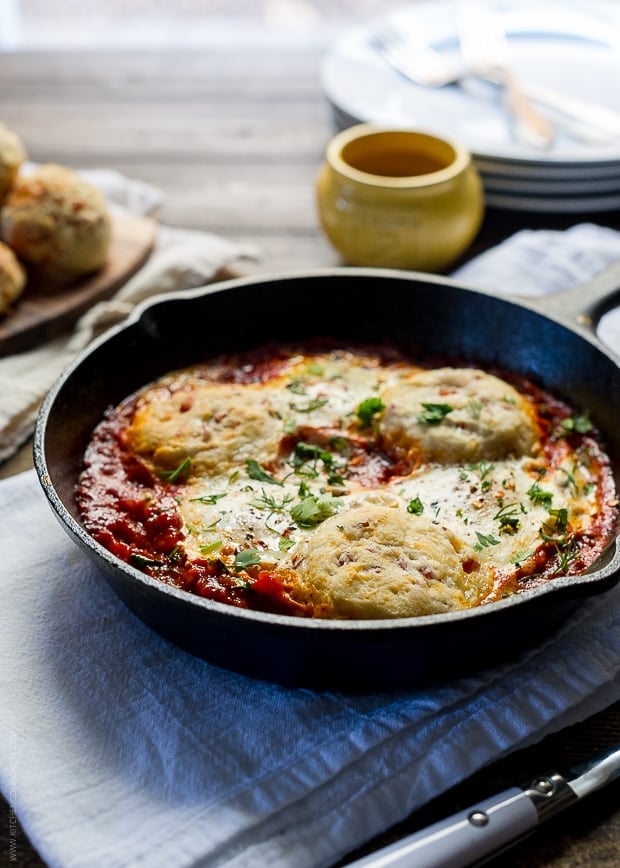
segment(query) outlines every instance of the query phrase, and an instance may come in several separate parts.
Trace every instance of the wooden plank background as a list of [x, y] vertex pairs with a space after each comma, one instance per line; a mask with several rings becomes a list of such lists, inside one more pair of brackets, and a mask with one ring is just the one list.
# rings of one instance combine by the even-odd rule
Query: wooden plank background
[[[0, 117], [21, 134], [32, 160], [65, 163], [77, 168], [108, 166], [157, 186], [166, 197], [158, 218], [164, 223], [206, 229], [260, 247], [264, 270], [277, 270], [339, 262], [319, 232], [314, 199], [314, 178], [332, 131], [328, 107], [320, 97], [319, 51], [280, 50], [260, 60], [260, 77], [255, 74], [256, 59], [240, 53], [214, 49], [198, 53], [187, 52], [94, 55], [24, 55], [0, 58]], [[10, 78], [1, 68], [10, 63]]]

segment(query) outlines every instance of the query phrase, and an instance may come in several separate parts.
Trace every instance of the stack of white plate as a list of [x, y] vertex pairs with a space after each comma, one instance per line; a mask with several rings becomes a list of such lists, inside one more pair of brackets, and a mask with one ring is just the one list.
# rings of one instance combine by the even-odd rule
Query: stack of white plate
[[[322, 66], [322, 86], [339, 129], [361, 122], [423, 129], [455, 139], [469, 148], [482, 175], [488, 206], [506, 209], [554, 213], [582, 213], [620, 209], [620, 134], [613, 136], [590, 125], [579, 130], [562, 125], [556, 126], [554, 143], [547, 149], [538, 149], [515, 140], [497, 88], [464, 83], [433, 87], [414, 84], [389, 65], [375, 45], [374, 36], [387, 23], [402, 34], [421, 40], [456, 64], [460, 57], [457, 22], [467, 11], [467, 0], [418, 0], [383, 17], [376, 18], [346, 32], [325, 55]], [[489, 0], [484, 7], [501, 17], [508, 41], [512, 68], [518, 77], [577, 99], [590, 106], [599, 105], [620, 114], [620, 1], [605, 0]]]

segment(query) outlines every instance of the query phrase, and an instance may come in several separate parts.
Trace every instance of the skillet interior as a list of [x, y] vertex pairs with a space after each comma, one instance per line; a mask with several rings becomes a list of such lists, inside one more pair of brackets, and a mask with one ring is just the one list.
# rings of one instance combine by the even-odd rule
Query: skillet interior
[[73, 493], [85, 444], [106, 408], [166, 372], [219, 353], [248, 349], [270, 341], [292, 342], [325, 335], [345, 341], [389, 341], [422, 356], [442, 354], [486, 365], [496, 365], [530, 377], [560, 397], [589, 410], [594, 423], [603, 431], [619, 484], [620, 438], [617, 422], [620, 403], [620, 373], [616, 361], [594, 343], [552, 319], [519, 303], [470, 290], [442, 278], [369, 269], [339, 269], [284, 276], [237, 280], [146, 304], [130, 323], [96, 343], [70, 367], [49, 394], [41, 410], [35, 435], [35, 463], [42, 486], [65, 530], [93, 557], [120, 598], [147, 624], [187, 650], [223, 666], [283, 683], [353, 687], [394, 687], [469, 671], [549, 634], [585, 595], [605, 590], [615, 583], [620, 566], [620, 553], [611, 551], [585, 576], [557, 580], [535, 591], [478, 609], [416, 619], [363, 622], [310, 621], [235, 609], [169, 588], [122, 563], [96, 544], [79, 525]]

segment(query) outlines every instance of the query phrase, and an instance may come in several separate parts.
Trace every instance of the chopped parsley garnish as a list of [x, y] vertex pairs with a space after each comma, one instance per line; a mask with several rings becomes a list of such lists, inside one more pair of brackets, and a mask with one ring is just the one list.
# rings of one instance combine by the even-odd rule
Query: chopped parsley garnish
[[523, 565], [522, 564], [535, 554], [535, 550], [531, 551], [524, 550], [516, 553], [509, 561], [517, 566]]
[[508, 504], [500, 508], [493, 518], [499, 522], [500, 532], [507, 533], [514, 533], [519, 527], [519, 518], [515, 516], [519, 506], [516, 504]]
[[290, 408], [296, 412], [309, 413], [324, 406], [324, 405], [328, 403], [328, 399], [317, 399], [309, 400], [306, 404], [301, 404], [291, 403]]
[[560, 508], [558, 509], [550, 509], [548, 513], [556, 519], [556, 525], [560, 533], [565, 533], [567, 529], [568, 521], [568, 512], [566, 508]]
[[565, 476], [567, 485], [576, 496], [578, 489], [577, 482], [573, 473], [562, 467], [559, 467], [559, 469]]
[[277, 479], [262, 468], [260, 464], [255, 459], [251, 459], [246, 462], [247, 473], [249, 477], [255, 480], [277, 485], [281, 486], [284, 484], [279, 480]]
[[208, 554], [222, 547], [222, 540], [218, 540], [211, 543], [200, 546], [200, 552], [203, 554]]
[[291, 509], [291, 516], [298, 526], [304, 528], [310, 528], [315, 526], [334, 514], [338, 511], [338, 505], [332, 497], [325, 495], [321, 496], [309, 495]]
[[543, 524], [539, 531], [539, 535], [545, 542], [554, 546], [558, 557], [558, 565], [553, 575], [565, 574], [572, 562], [579, 558], [579, 547], [569, 531], [568, 520], [568, 511], [565, 507], [558, 509], [549, 509], [550, 521]]
[[285, 387], [295, 394], [302, 395], [306, 394], [306, 380], [302, 377], [296, 377], [291, 379], [289, 383]]
[[417, 419], [421, 424], [434, 425], [440, 424], [449, 413], [453, 412], [454, 408], [448, 404], [422, 403], [424, 411], [418, 415]]
[[541, 506], [551, 506], [553, 499], [553, 495], [550, 491], [546, 491], [536, 482], [528, 488], [527, 495], [532, 502]]
[[476, 464], [470, 465], [469, 469], [475, 472], [479, 472], [480, 478], [484, 480], [495, 468], [494, 464], [483, 460]]
[[262, 559], [261, 554], [256, 550], [252, 549], [248, 549], [237, 553], [234, 560], [234, 567], [236, 571], [245, 570], [250, 567], [260, 564]]
[[545, 541], [557, 543], [558, 539], [564, 543], [568, 524], [568, 512], [566, 508], [549, 509], [549, 514], [553, 521], [544, 524], [540, 530], [540, 535]]
[[382, 412], [385, 408], [385, 406], [379, 397], [370, 397], [361, 402], [356, 409], [356, 414], [363, 428], [370, 427], [373, 421], [375, 416]]
[[222, 498], [227, 496], [226, 492], [220, 493], [208, 495], [204, 495], [190, 499], [190, 502], [199, 502], [208, 505], [213, 505]]
[[140, 568], [147, 567], [160, 567], [165, 565], [164, 562], [135, 553], [132, 553], [129, 558], [129, 563]]
[[481, 481], [481, 491], [488, 491], [492, 485], [491, 480], [485, 478], [496, 468], [493, 463], [482, 460], [476, 464], [469, 466], [469, 470], [479, 473]]
[[281, 536], [278, 545], [280, 551], [286, 552], [295, 545], [295, 541], [292, 537], [288, 536]]
[[285, 494], [279, 502], [276, 498], [267, 494], [263, 488], [261, 495], [250, 501], [250, 505], [251, 505], [259, 509], [267, 510], [274, 512], [283, 510], [294, 498], [292, 494]]
[[168, 560], [173, 563], [179, 563], [183, 561], [184, 557], [184, 551], [180, 545], [175, 545], [168, 555]]
[[593, 426], [587, 411], [581, 414], [564, 419], [561, 423], [562, 432], [566, 433], [575, 432], [584, 434], [589, 432]]
[[571, 564], [579, 558], [579, 549], [575, 541], [571, 542], [567, 542], [562, 545], [558, 545], [556, 546], [558, 557], [558, 566], [553, 575], [558, 575], [566, 573]]
[[300, 441], [295, 446], [293, 458], [293, 463], [297, 465], [303, 464], [309, 461], [314, 461], [321, 460], [326, 464], [331, 464], [333, 460], [331, 453], [325, 450], [320, 446]]
[[186, 481], [191, 468], [191, 459], [188, 455], [176, 468], [170, 471], [161, 471], [159, 475], [163, 480], [173, 483]]
[[478, 544], [474, 546], [475, 551], [480, 551], [484, 548], [494, 545], [499, 545], [500, 541], [491, 535], [484, 535], [476, 530], [476, 536], [478, 540]]
[[296, 474], [315, 479], [319, 473], [319, 462], [323, 464], [323, 469], [328, 475], [328, 483], [338, 485], [343, 484], [343, 479], [339, 472], [346, 469], [346, 461], [339, 466], [334, 466], [334, 456], [328, 451], [317, 445], [301, 441], [296, 444], [290, 463], [294, 469]]
[[416, 515], [420, 515], [424, 512], [424, 507], [421, 501], [419, 496], [417, 496], [409, 502], [407, 506], [407, 512]]

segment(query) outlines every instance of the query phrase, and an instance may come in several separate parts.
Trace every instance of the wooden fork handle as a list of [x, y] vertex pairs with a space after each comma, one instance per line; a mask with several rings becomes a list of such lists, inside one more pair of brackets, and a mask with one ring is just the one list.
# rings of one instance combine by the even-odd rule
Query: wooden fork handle
[[510, 71], [504, 71], [502, 77], [502, 83], [504, 87], [504, 96], [506, 108], [510, 113], [517, 134], [521, 140], [534, 147], [544, 149], [551, 147], [554, 141], [554, 129], [549, 120], [541, 114], [531, 101], [521, 89], [517, 81]]

